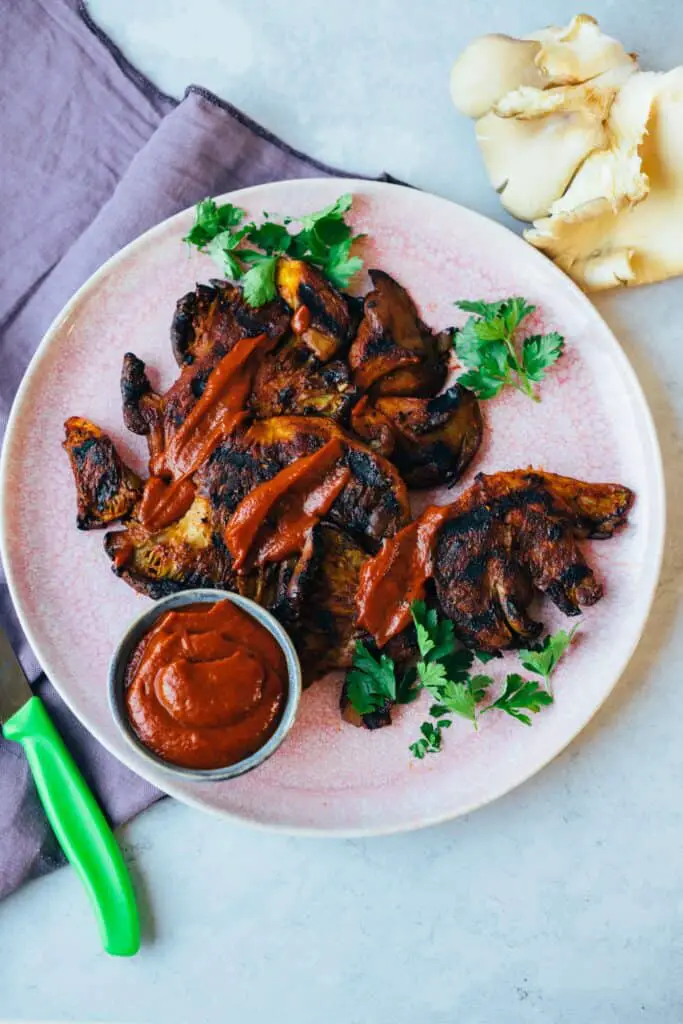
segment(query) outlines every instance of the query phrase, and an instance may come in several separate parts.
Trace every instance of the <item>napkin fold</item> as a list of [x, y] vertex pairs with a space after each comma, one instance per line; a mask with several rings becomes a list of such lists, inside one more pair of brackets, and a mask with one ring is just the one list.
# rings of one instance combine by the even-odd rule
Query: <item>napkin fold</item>
[[[139, 73], [91, 20], [83, 4], [72, 0], [33, 0], [32, 4], [0, 0], [0, 94], [1, 124], [0, 207], [4, 212], [0, 241], [0, 440], [4, 433], [11, 402], [30, 359], [49, 324], [77, 288], [111, 255], [151, 226], [207, 196], [279, 179], [345, 175], [291, 148], [230, 105], [198, 86], [190, 85], [180, 103], [160, 92]], [[41, 670], [19, 627], [0, 566], [0, 622], [8, 632], [25, 669], [111, 822], [120, 825], [162, 795], [107, 753], [68, 710]], [[0, 898], [24, 882], [63, 863], [63, 857], [48, 825], [20, 747], [0, 739]]]

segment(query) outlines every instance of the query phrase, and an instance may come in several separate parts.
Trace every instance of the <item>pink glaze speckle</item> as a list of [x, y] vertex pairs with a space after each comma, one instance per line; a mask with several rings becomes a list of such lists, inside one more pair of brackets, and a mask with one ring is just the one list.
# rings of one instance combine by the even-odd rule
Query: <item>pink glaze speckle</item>
[[[451, 203], [412, 190], [374, 183], [323, 180], [279, 183], [241, 192], [237, 201], [256, 217], [264, 209], [295, 213], [318, 209], [349, 188], [354, 194], [354, 225], [371, 236], [363, 248], [367, 266], [379, 265], [408, 287], [428, 323], [438, 328], [465, 320], [452, 305], [455, 298], [498, 298], [520, 293], [539, 307], [531, 327], [564, 333], [567, 352], [543, 385], [540, 405], [514, 392], [483, 404], [487, 430], [483, 447], [462, 487], [478, 472], [534, 466], [595, 481], [617, 481], [632, 487], [639, 496], [628, 528], [612, 541], [591, 543], [591, 559], [605, 581], [605, 598], [583, 616], [580, 639], [555, 674], [556, 704], [538, 716], [530, 730], [497, 712], [486, 716], [478, 733], [461, 720], [453, 723], [442, 754], [416, 763], [408, 751], [426, 711], [426, 700], [397, 713], [395, 726], [371, 734], [342, 723], [338, 710], [339, 677], [329, 676], [305, 693], [296, 727], [278, 754], [251, 775], [218, 784], [180, 783], [140, 761], [120, 737], [107, 709], [106, 679], [109, 656], [125, 627], [147, 601], [112, 576], [99, 534], [76, 531], [74, 488], [66, 456], [62, 453], [63, 422], [69, 415], [86, 415], [110, 433], [123, 455], [138, 469], [145, 467], [145, 442], [125, 432], [120, 412], [119, 375], [123, 353], [131, 349], [154, 369], [154, 382], [165, 388], [177, 374], [167, 334], [177, 297], [216, 273], [208, 258], [189, 253], [181, 240], [193, 217], [186, 212], [148, 233], [108, 264], [79, 293], [51, 329], [29, 371], [16, 404], [4, 452], [3, 554], [14, 599], [40, 662], [77, 715], [119, 757], [166, 791], [208, 809], [267, 825], [331, 833], [399, 830], [451, 817], [489, 801], [530, 776], [556, 754], [590, 718], [616, 682], [644, 626], [658, 572], [663, 536], [664, 497], [658, 446], [645, 400], [619, 345], [588, 300], [551, 264], [507, 230]], [[415, 511], [430, 501], [447, 502], [449, 491], [415, 494]], [[553, 607], [542, 604], [542, 616], [551, 629], [567, 622]], [[513, 659], [506, 658], [492, 672], [501, 679]]]

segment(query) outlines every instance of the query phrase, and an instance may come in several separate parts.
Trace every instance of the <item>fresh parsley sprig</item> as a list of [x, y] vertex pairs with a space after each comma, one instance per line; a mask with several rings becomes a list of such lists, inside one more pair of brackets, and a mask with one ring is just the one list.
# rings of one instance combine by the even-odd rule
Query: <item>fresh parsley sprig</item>
[[547, 635], [542, 641], [518, 652], [520, 661], [523, 667], [534, 674], [543, 677], [547, 691], [551, 692], [550, 678], [560, 660], [570, 646], [579, 628], [577, 623], [569, 632], [561, 629], [555, 633]]
[[419, 689], [415, 684], [415, 670], [409, 669], [397, 680], [395, 662], [385, 654], [376, 657], [359, 640], [356, 645], [351, 668], [348, 674], [346, 684], [346, 695], [351, 705], [358, 714], [363, 715], [381, 710], [390, 704], [398, 703], [405, 704], [415, 700], [419, 694]]
[[476, 729], [480, 715], [492, 710], [499, 710], [528, 726], [532, 724], [531, 716], [554, 702], [548, 681], [558, 662], [570, 645], [577, 628], [568, 633], [562, 630], [545, 638], [542, 642], [520, 653], [522, 664], [536, 674], [543, 676], [546, 689], [514, 672], [507, 676], [504, 689], [498, 698], [481, 709], [481, 705], [487, 698], [493, 679], [487, 675], [470, 673], [475, 658], [485, 664], [495, 658], [494, 654], [458, 649], [451, 620], [440, 620], [435, 610], [427, 608], [424, 602], [415, 601], [411, 607], [420, 657], [416, 667], [418, 684], [435, 699], [428, 712], [434, 721], [423, 723], [420, 729], [421, 737], [409, 747], [416, 758], [422, 759], [429, 753], [439, 753], [442, 747], [442, 731], [451, 725], [450, 715], [457, 715], [471, 721]]
[[537, 308], [520, 297], [513, 297], [492, 303], [462, 300], [455, 303], [458, 308], [471, 314], [464, 326], [455, 332], [454, 345], [457, 357], [466, 370], [460, 377], [458, 383], [471, 390], [481, 399], [496, 397], [505, 386], [511, 386], [535, 401], [540, 400], [534, 385], [542, 381], [548, 368], [562, 355], [564, 338], [556, 332], [525, 337], [520, 348], [516, 343], [515, 334], [521, 323]]
[[484, 652], [473, 652], [459, 647], [450, 619], [440, 619], [436, 611], [427, 607], [424, 601], [414, 601], [411, 606], [419, 655], [417, 663], [398, 677], [394, 660], [384, 653], [376, 656], [359, 641], [356, 645], [352, 668], [348, 674], [346, 692], [349, 702], [359, 714], [363, 715], [382, 710], [393, 704], [406, 704], [415, 700], [424, 689], [434, 700], [429, 709], [430, 721], [422, 722], [420, 736], [409, 748], [418, 760], [441, 750], [443, 730], [451, 727], [453, 714], [466, 719], [477, 729], [480, 715], [493, 710], [501, 711], [529, 727], [532, 723], [531, 716], [553, 703], [549, 677], [571, 644], [579, 626], [570, 631], [560, 630], [519, 653], [521, 664], [529, 671], [543, 678], [544, 685], [515, 673], [507, 674], [502, 694], [482, 708], [494, 681], [489, 675], [471, 672], [475, 658], [485, 664], [497, 656]]
[[452, 623], [449, 619], [439, 619], [435, 609], [427, 609], [424, 601], [414, 601], [410, 608], [415, 627], [420, 659], [417, 663], [417, 679], [421, 687], [429, 692], [435, 702], [430, 710], [430, 715], [437, 718], [450, 714], [456, 714], [469, 720], [476, 724], [476, 702], [483, 681], [489, 677], [475, 676], [476, 688], [472, 687], [472, 678], [469, 673], [473, 660], [472, 653], [464, 649], [458, 651]]
[[410, 745], [409, 749], [417, 759], [423, 759], [427, 753], [436, 753], [440, 752], [442, 743], [442, 730], [451, 726], [451, 722], [448, 718], [434, 723], [428, 721], [423, 723], [420, 728], [421, 736], [417, 741]]
[[204, 199], [195, 209], [195, 224], [183, 240], [211, 256], [226, 276], [242, 282], [246, 302], [253, 307], [261, 306], [276, 296], [275, 278], [278, 258], [285, 256], [306, 261], [320, 268], [337, 287], [346, 288], [354, 274], [363, 268], [363, 259], [351, 253], [351, 246], [365, 236], [353, 234], [351, 226], [346, 223], [345, 215], [352, 207], [352, 195], [347, 193], [322, 210], [298, 218], [284, 217], [281, 221], [270, 219], [270, 215], [264, 211], [264, 222], [259, 225], [253, 222], [243, 223], [246, 214], [244, 210], [229, 203], [217, 206], [213, 199]]
[[537, 713], [544, 707], [553, 703], [553, 697], [547, 690], [541, 687], [534, 681], [526, 681], [518, 674], [514, 673], [507, 676], [505, 688], [502, 694], [492, 703], [481, 710], [482, 714], [495, 709], [500, 710], [528, 726], [532, 724], [531, 720], [528, 715], [523, 712], [527, 710], [533, 713]]

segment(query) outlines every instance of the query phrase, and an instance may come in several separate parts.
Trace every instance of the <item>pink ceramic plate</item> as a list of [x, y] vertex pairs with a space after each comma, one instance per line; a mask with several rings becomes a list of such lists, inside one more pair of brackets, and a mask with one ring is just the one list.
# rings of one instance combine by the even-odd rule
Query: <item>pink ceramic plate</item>
[[[408, 751], [429, 706], [425, 699], [397, 713], [395, 726], [372, 733], [342, 723], [338, 709], [339, 679], [328, 678], [305, 693], [299, 720], [282, 749], [265, 766], [238, 780], [209, 784], [180, 783], [151, 768], [123, 743], [107, 708], [106, 678], [108, 658], [123, 629], [147, 602], [112, 575], [99, 533], [76, 531], [74, 485], [62, 444], [64, 419], [75, 414], [91, 418], [112, 435], [125, 458], [143, 470], [145, 443], [124, 430], [120, 409], [119, 374], [123, 353], [131, 349], [153, 367], [163, 388], [177, 374], [167, 334], [177, 298], [216, 272], [209, 258], [189, 252], [181, 240], [194, 218], [189, 210], [154, 228], [114, 257], [79, 291], [50, 329], [28, 371], [13, 411], [2, 464], [2, 550], [10, 585], [24, 628], [45, 671], [79, 718], [120, 760], [178, 799], [224, 815], [292, 831], [338, 834], [367, 834], [409, 829], [454, 817], [492, 800], [528, 778], [565, 747], [601, 705], [624, 669], [644, 626], [658, 576], [664, 532], [664, 491], [659, 448], [649, 411], [636, 377], [616, 340], [589, 301], [560, 271], [508, 230], [444, 199], [405, 188], [362, 181], [306, 180], [247, 189], [229, 197], [257, 218], [263, 209], [295, 215], [319, 209], [347, 190], [354, 192], [353, 223], [369, 236], [364, 245], [366, 266], [380, 266], [408, 287], [428, 324], [438, 329], [464, 319], [453, 307], [454, 299], [523, 295], [539, 307], [534, 326], [561, 331], [567, 338], [566, 354], [542, 386], [542, 403], [534, 404], [516, 392], [485, 403], [486, 439], [464, 487], [475, 472], [534, 466], [594, 481], [619, 481], [634, 489], [638, 496], [630, 524], [615, 540], [591, 543], [590, 559], [605, 581], [605, 598], [583, 616], [580, 639], [555, 674], [556, 702], [527, 728], [501, 713], [487, 714], [478, 733], [461, 720], [447, 732], [444, 752], [417, 763]], [[552, 629], [568, 623], [552, 607], [542, 607], [543, 618]], [[510, 659], [493, 673], [501, 678]], [[450, 500], [446, 491], [429, 497]]]

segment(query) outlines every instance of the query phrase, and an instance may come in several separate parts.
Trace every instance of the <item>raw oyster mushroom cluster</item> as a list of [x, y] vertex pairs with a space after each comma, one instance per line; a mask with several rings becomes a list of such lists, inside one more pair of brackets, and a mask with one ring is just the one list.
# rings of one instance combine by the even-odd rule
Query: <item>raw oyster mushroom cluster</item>
[[565, 28], [549, 27], [521, 39], [491, 34], [474, 40], [459, 57], [451, 72], [451, 95], [457, 109], [476, 120], [476, 135], [490, 180], [509, 213], [533, 224], [524, 233], [526, 239], [549, 256], [587, 291], [652, 282], [683, 273], [683, 232], [679, 229], [683, 208], [683, 66], [664, 73], [645, 72], [619, 42], [603, 33], [594, 18], [578, 14]]

